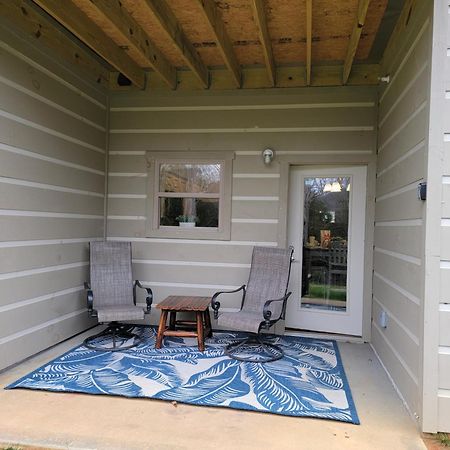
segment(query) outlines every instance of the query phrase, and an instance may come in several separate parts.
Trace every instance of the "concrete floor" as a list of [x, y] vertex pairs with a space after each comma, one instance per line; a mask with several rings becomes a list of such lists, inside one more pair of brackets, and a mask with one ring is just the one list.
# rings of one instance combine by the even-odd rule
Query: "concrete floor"
[[[372, 350], [367, 344], [341, 343], [340, 348], [345, 368], [361, 422], [359, 426], [326, 420], [278, 416], [265, 413], [247, 412], [229, 409], [193, 406], [146, 399], [133, 399], [23, 390], [0, 390], [0, 442], [55, 448], [124, 450], [165, 449], [175, 450], [192, 448], [205, 449], [303, 449], [390, 449], [425, 449], [419, 432], [393, 388]], [[4, 386], [80, 343], [85, 336], [80, 335], [0, 374], [0, 388]]]

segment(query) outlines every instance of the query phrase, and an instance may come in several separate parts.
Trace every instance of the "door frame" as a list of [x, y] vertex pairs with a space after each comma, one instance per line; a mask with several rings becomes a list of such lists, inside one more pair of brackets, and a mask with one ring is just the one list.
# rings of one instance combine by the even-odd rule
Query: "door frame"
[[[286, 320], [293, 329], [308, 329], [308, 323], [313, 332], [338, 333], [360, 337], [362, 332], [363, 289], [364, 285], [364, 247], [360, 245], [364, 240], [364, 228], [366, 217], [365, 211], [367, 167], [362, 165], [332, 166], [309, 166], [297, 165], [291, 166], [290, 179], [290, 194], [289, 199], [288, 230], [289, 244], [299, 249], [295, 259], [298, 263], [291, 272], [291, 289], [295, 295], [288, 306], [288, 313], [292, 320]], [[303, 259], [304, 231], [303, 227], [305, 206], [304, 201], [304, 179], [312, 177], [335, 177], [338, 176], [346, 176], [351, 177], [351, 190], [349, 194], [348, 233], [348, 247], [347, 292], [347, 301], [345, 311], [329, 311], [312, 308], [302, 309], [299, 302], [302, 290]]]
[[[279, 185], [279, 196], [278, 231], [277, 242], [280, 247], [285, 247], [289, 244], [287, 238], [289, 195], [289, 179], [291, 166], [323, 166], [329, 168], [334, 166], [339, 167], [351, 165], [362, 165], [367, 167], [366, 188], [366, 203], [364, 241], [364, 276], [363, 299], [362, 334], [361, 341], [370, 342], [371, 338], [372, 294], [373, 264], [374, 227], [375, 215], [376, 151], [367, 150], [341, 151], [309, 151], [297, 151], [278, 153], [276, 161], [279, 165], [280, 180]], [[278, 334], [283, 334], [286, 326], [281, 320], [275, 330]]]

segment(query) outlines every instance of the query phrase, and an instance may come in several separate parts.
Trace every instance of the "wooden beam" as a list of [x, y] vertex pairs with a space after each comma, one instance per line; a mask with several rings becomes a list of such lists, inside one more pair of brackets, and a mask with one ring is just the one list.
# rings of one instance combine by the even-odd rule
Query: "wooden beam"
[[311, 84], [311, 66], [312, 44], [312, 0], [306, 0], [306, 82], [308, 86]]
[[10, 25], [20, 30], [40, 43], [49, 49], [56, 55], [72, 65], [79, 68], [89, 79], [108, 88], [109, 78], [108, 70], [97, 61], [94, 54], [91, 55], [89, 49], [83, 48], [67, 35], [66, 31], [58, 28], [51, 17], [44, 17], [42, 10], [29, 0], [0, 0], [1, 17]]
[[[380, 69], [378, 64], [356, 64], [353, 68], [347, 84], [350, 86], [375, 86], [379, 84]], [[337, 65], [325, 66], [316, 65], [312, 67], [311, 82], [311, 86], [342, 86], [342, 66]], [[304, 65], [292, 67], [276, 67], [276, 88], [293, 88], [306, 86], [306, 77]], [[270, 88], [266, 68], [242, 68], [243, 78], [242, 89], [249, 89]], [[227, 90], [234, 89], [235, 86], [228, 69], [210, 69], [211, 79], [210, 90]], [[191, 91], [200, 90], [197, 80], [191, 71], [180, 71], [178, 74], [178, 83], [177, 90], [184, 91]], [[149, 73], [148, 83], [150, 89], [164, 89], [165, 85], [157, 74]]]
[[118, 32], [148, 61], [150, 65], [163, 79], [172, 89], [176, 89], [176, 70], [153, 43], [148, 35], [122, 5], [121, 0], [90, 0], [90, 4], [101, 14], [108, 19]]
[[236, 86], [241, 87], [242, 77], [241, 69], [234, 52], [232, 44], [225, 29], [224, 24], [219, 11], [214, 1], [215, 0], [198, 0], [203, 13], [215, 36], [216, 42], [227, 67], [230, 71]]
[[209, 75], [207, 67], [203, 63], [200, 58], [192, 43], [188, 40], [176, 18], [172, 11], [168, 7], [165, 0], [144, 0], [145, 3], [152, 12], [159, 23], [173, 42], [175, 46], [179, 49], [185, 61], [200, 82], [203, 88], [208, 88], [209, 84]]
[[351, 71], [354, 58], [359, 42], [362, 31], [365, 21], [370, 0], [359, 0], [357, 15], [350, 39], [345, 60], [344, 62], [342, 83], [346, 85]]
[[257, 25], [259, 35], [259, 39], [261, 43], [263, 51], [267, 72], [271, 86], [275, 86], [276, 80], [275, 78], [276, 74], [275, 65], [273, 55], [272, 47], [270, 37], [267, 25], [267, 21], [264, 6], [264, 0], [252, 0], [253, 15]]
[[145, 72], [121, 49], [98, 27], [82, 12], [71, 2], [67, 0], [63, 1], [57, 0], [32, 0], [38, 5], [81, 40], [83, 42], [134, 83], [138, 87], [142, 89], [145, 85]]

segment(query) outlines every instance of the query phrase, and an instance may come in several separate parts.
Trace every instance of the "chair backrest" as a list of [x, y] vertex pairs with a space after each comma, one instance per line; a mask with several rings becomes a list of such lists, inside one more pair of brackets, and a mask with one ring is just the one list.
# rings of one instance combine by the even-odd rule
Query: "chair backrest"
[[131, 260], [131, 243], [127, 242], [110, 242], [98, 241], [90, 243], [90, 276], [91, 288], [93, 292], [95, 308], [102, 306], [125, 305], [133, 304], [133, 294]]
[[[247, 285], [245, 300], [242, 310], [256, 312], [262, 312], [264, 305], [267, 300], [281, 298], [286, 294], [289, 281], [291, 263], [292, 247], [284, 249], [269, 247], [254, 247], [249, 278]], [[271, 305], [272, 314], [274, 318], [281, 314], [283, 306], [283, 302], [276, 302]]]
[[330, 246], [329, 253], [329, 261], [331, 266], [346, 266], [347, 264], [347, 246], [340, 243], [335, 243]]

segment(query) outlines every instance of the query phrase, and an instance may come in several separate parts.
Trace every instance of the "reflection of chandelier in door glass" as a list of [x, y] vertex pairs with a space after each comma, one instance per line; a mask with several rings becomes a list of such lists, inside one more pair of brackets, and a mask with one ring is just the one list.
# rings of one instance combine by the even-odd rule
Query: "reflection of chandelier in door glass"
[[[339, 181], [335, 181], [333, 182], [328, 182], [324, 185], [323, 190], [324, 194], [326, 192], [341, 192], [343, 187]], [[351, 191], [350, 190], [350, 183], [348, 183], [346, 189], [347, 192]]]

